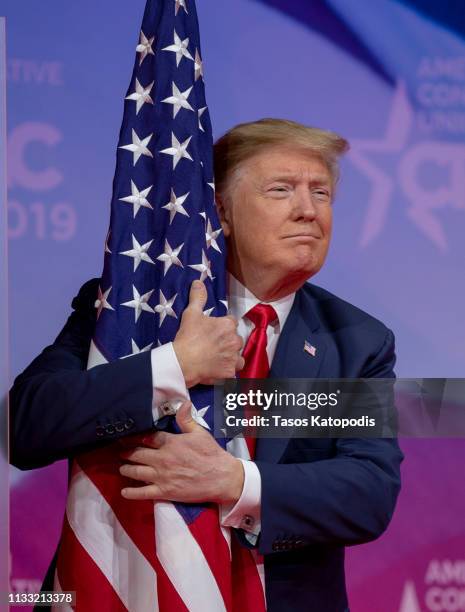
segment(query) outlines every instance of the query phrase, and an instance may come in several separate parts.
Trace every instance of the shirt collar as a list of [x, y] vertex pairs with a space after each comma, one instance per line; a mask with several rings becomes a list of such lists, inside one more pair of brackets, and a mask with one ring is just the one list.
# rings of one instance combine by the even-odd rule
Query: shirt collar
[[[252, 308], [261, 301], [240, 282], [232, 275], [228, 273], [229, 289], [229, 313], [238, 321]], [[274, 308], [278, 317], [280, 332], [283, 328], [286, 320], [293, 304], [295, 296], [294, 292], [278, 300], [266, 303]]]

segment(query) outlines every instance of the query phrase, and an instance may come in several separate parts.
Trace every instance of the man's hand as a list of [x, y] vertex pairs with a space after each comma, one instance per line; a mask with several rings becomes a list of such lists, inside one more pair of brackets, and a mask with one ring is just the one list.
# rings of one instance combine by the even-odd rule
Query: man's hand
[[218, 317], [206, 317], [203, 312], [207, 299], [207, 292], [203, 283], [199, 281], [194, 281], [190, 289], [189, 304], [183, 313], [179, 330], [173, 343], [174, 349], [188, 388], [200, 383], [205, 384], [213, 384], [215, 380], [234, 377], [237, 370], [243, 369], [244, 361], [239, 352], [243, 343], [236, 330], [238, 324], [232, 316]]
[[140, 440], [144, 445], [121, 454], [133, 463], [121, 466], [120, 473], [129, 478], [147, 483], [146, 486], [125, 488], [121, 491], [124, 498], [135, 500], [160, 500], [192, 503], [201, 502], [212, 502], [228, 504], [234, 503], [239, 499], [243, 489], [244, 473], [242, 462], [223, 450], [211, 435], [191, 417], [191, 402], [184, 402], [175, 417], [182, 433], [178, 434], [159, 432], [143, 436]]

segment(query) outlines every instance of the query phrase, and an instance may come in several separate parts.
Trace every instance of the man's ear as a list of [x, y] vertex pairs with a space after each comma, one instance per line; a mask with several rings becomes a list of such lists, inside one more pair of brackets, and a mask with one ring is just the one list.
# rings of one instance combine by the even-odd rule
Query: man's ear
[[225, 202], [225, 198], [217, 193], [215, 196], [215, 200], [218, 214], [223, 231], [225, 237], [229, 237], [231, 233], [230, 218], [230, 213], [228, 205]]

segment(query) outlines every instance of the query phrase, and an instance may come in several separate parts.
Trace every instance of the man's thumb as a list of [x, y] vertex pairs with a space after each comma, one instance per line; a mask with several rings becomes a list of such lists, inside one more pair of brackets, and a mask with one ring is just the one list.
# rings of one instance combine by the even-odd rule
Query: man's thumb
[[203, 282], [196, 280], [192, 283], [190, 290], [189, 297], [189, 306], [193, 306], [197, 311], [203, 312], [208, 297], [206, 288]]
[[192, 416], [192, 405], [190, 401], [185, 401], [178, 410], [176, 414], [176, 421], [182, 433], [189, 433], [195, 431], [201, 425], [198, 425]]

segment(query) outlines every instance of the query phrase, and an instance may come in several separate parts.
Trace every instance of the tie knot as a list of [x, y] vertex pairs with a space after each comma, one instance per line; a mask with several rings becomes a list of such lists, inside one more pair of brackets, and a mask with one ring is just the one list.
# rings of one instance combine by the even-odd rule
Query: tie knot
[[246, 313], [245, 316], [254, 323], [256, 328], [264, 328], [266, 329], [268, 325], [278, 318], [276, 312], [272, 306], [265, 304], [259, 303]]

